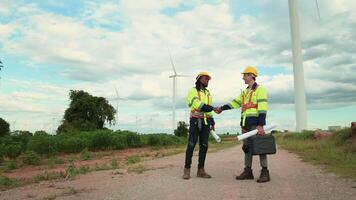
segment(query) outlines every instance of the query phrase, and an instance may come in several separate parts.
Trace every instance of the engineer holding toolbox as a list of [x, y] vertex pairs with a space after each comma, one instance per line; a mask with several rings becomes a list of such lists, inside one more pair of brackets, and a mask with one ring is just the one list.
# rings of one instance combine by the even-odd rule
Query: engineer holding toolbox
[[244, 133], [257, 129], [257, 135], [244, 139], [242, 149], [245, 154], [245, 162], [244, 160], [245, 167], [242, 173], [236, 177], [237, 180], [254, 179], [252, 168], [252, 161], [253, 155], [259, 155], [260, 159], [260, 164], [262, 168], [260, 176], [257, 180], [257, 182], [261, 183], [270, 181], [267, 159], [267, 154], [271, 154], [275, 153], [275, 145], [273, 136], [265, 134], [264, 125], [266, 125], [266, 117], [268, 104], [267, 97], [267, 92], [265, 88], [256, 83], [257, 71], [255, 67], [249, 66], [242, 72], [244, 81], [248, 86], [240, 95], [229, 103], [218, 108], [216, 113], [220, 113], [225, 110], [241, 108], [241, 120], [240, 124], [242, 129], [242, 133]]

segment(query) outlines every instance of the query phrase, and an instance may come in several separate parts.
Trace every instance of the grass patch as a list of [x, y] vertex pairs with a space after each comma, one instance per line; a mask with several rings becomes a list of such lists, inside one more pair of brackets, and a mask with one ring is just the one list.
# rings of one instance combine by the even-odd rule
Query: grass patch
[[114, 159], [116, 158], [112, 159], [111, 166], [112, 169], [117, 169], [118, 167], [118, 163], [116, 159]]
[[36, 182], [52, 180], [60, 179], [61, 178], [65, 178], [66, 176], [67, 175], [63, 172], [51, 172], [45, 171], [44, 173], [40, 174], [33, 178], [33, 181]]
[[81, 159], [84, 160], [91, 160], [92, 158], [92, 157], [88, 149], [89, 148], [86, 148], [82, 150], [80, 154]]
[[15, 160], [11, 160], [7, 162], [6, 167], [6, 171], [11, 171], [18, 168], [17, 165], [16, 161]]
[[44, 164], [49, 166], [49, 168], [54, 168], [58, 165], [64, 164], [65, 163], [64, 159], [63, 159], [59, 157], [51, 157], [48, 159], [43, 161], [43, 165]]
[[25, 152], [19, 157], [20, 159], [23, 163], [23, 164], [30, 165], [40, 165], [41, 159], [40, 157], [36, 152], [32, 151], [27, 151]]
[[8, 178], [4, 176], [0, 175], [0, 190], [4, 190], [15, 187], [20, 184], [17, 182], [19, 181], [17, 181], [13, 179]]
[[126, 159], [126, 163], [129, 164], [134, 164], [140, 162], [142, 162], [143, 158], [142, 160], [142, 157], [138, 156], [130, 156]]
[[336, 174], [356, 180], [356, 142], [349, 142], [348, 139], [351, 135], [351, 129], [344, 129], [334, 133], [331, 137], [320, 140], [313, 140], [313, 132], [291, 133], [282, 133], [276, 134], [277, 142], [281, 147], [297, 154], [300, 155], [303, 160], [315, 164], [322, 165], [326, 172], [332, 172]]
[[139, 165], [133, 166], [128, 168], [128, 172], [132, 172], [140, 174], [146, 171], [149, 171], [150, 169], [145, 167], [145, 166], [141, 164]]

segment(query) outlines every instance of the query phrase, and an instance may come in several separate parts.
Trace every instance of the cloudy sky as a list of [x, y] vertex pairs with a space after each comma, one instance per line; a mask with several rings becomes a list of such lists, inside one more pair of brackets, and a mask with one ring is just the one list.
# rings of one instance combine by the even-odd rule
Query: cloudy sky
[[[260, 75], [256, 81], [267, 88], [269, 95], [268, 123], [278, 124], [278, 129], [295, 130], [294, 92], [288, 5], [288, 0], [193, 0], [189, 1], [177, 0], [90, 0], [63, 1], [45, 0], [0, 0], [0, 59], [5, 66], [0, 72], [0, 117], [9, 122], [11, 130], [22, 129], [31, 131], [42, 130], [53, 132], [59, 124], [65, 109], [69, 106], [68, 95], [70, 89], [89, 91], [92, 95], [106, 97], [114, 107], [118, 106], [118, 124], [111, 129], [126, 129], [145, 133], [154, 132], [170, 132], [172, 119], [172, 80], [168, 77], [173, 74], [169, 59], [170, 51], [178, 73], [191, 76], [178, 79], [177, 90], [177, 121], [186, 121], [189, 115], [185, 99], [188, 89], [193, 86], [197, 72], [206, 70], [213, 76], [209, 88], [213, 96], [214, 105], [222, 105], [236, 97], [245, 86], [240, 73], [247, 64], [257, 66]], [[356, 121], [356, 1], [346, 0], [319, 0], [320, 20], [315, 1], [298, 0], [307, 103], [308, 129], [320, 128], [325, 129], [330, 125], [349, 126], [351, 121]], [[229, 110], [216, 117], [218, 133], [239, 131], [240, 110]], [[114, 89], [117, 88], [119, 99]]]

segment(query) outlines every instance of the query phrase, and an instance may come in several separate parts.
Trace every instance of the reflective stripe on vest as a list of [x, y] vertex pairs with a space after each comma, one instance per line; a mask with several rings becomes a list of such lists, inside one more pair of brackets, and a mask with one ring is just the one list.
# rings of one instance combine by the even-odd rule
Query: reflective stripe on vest
[[[212, 116], [207, 116], [203, 113], [205, 112], [199, 112], [199, 110], [195, 109], [191, 111], [190, 116], [192, 118], [208, 118]], [[207, 97], [208, 101], [207, 104], [210, 105], [210, 94], [208, 91]], [[201, 96], [200, 91], [196, 91], [198, 92], [198, 98], [200, 102], [201, 100]]]
[[252, 96], [254, 92], [254, 90], [251, 90], [249, 97], [249, 99], [248, 103], [245, 104], [245, 95], [242, 96], [242, 110], [241, 108], [242, 112], [243, 112], [248, 109], [252, 108], [256, 108], [256, 109], [258, 108], [258, 104], [253, 104], [252, 101]]

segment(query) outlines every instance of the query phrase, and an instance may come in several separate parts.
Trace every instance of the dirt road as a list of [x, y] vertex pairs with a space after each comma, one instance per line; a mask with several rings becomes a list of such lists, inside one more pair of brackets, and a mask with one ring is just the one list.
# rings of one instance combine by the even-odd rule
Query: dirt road
[[[236, 181], [234, 177], [243, 169], [243, 154], [239, 146], [216, 152], [208, 152], [206, 170], [214, 177], [210, 179], [195, 178], [196, 164], [192, 168], [193, 177], [189, 180], [181, 179], [184, 155], [182, 154], [151, 160], [138, 164], [136, 170], [143, 173], [131, 172], [121, 169], [113, 171], [100, 171], [80, 176], [74, 180], [51, 182], [44, 182], [6, 191], [0, 193], [0, 199], [83, 199], [87, 200], [94, 199], [116, 200], [147, 199], [183, 200], [190, 199], [201, 200], [256, 199], [277, 199], [286, 200], [301, 199], [305, 200], [318, 199], [335, 199], [350, 200], [356, 198], [356, 182], [339, 178], [335, 175], [322, 173], [320, 168], [303, 162], [295, 155], [279, 149], [277, 154], [269, 157], [269, 165], [271, 177], [271, 182], [261, 184], [256, 182], [260, 170], [258, 157], [254, 157], [253, 169], [255, 180]], [[193, 157], [193, 162], [197, 163], [197, 156]]]

